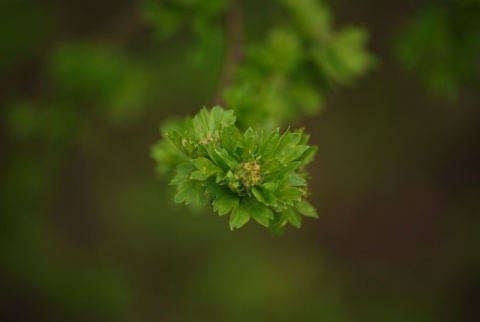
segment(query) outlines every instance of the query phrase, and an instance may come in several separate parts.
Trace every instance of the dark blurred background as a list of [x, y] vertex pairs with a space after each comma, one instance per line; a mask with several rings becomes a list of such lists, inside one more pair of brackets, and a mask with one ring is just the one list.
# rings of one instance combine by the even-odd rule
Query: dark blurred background
[[[288, 228], [283, 237], [271, 236], [264, 228], [252, 223], [232, 232], [228, 227], [228, 219], [173, 203], [171, 187], [156, 176], [149, 148], [159, 137], [159, 124], [166, 118], [196, 113], [202, 106], [212, 106], [226, 45], [213, 36], [206, 55], [188, 30], [164, 41], [145, 20], [143, 3], [131, 1], [2, 0], [0, 4], [0, 103], [1, 109], [0, 158], [0, 321], [462, 321], [478, 321], [480, 314], [480, 100], [478, 49], [480, 45], [479, 12], [465, 7], [478, 1], [328, 1], [337, 25], [354, 24], [365, 27], [370, 33], [369, 48], [379, 61], [376, 69], [350, 87], [338, 87], [327, 96], [322, 114], [293, 125], [306, 127], [319, 151], [310, 169], [312, 198], [321, 218], [304, 220], [302, 229]], [[264, 22], [269, 19], [269, 2], [243, 1], [245, 24], [252, 39], [260, 38]], [[433, 50], [424, 39], [435, 39]]]

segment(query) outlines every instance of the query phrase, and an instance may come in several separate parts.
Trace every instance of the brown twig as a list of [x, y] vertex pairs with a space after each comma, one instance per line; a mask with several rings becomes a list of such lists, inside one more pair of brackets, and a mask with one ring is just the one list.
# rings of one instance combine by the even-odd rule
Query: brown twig
[[239, 0], [231, 0], [229, 8], [225, 15], [226, 40], [227, 44], [227, 51], [217, 87], [214, 101], [215, 105], [224, 105], [223, 92], [231, 85], [234, 80], [235, 72], [236, 68], [243, 59], [244, 53], [244, 39], [243, 20], [241, 6]]
[[132, 4], [128, 4], [118, 9], [116, 15], [114, 15], [106, 27], [105, 37], [107, 42], [117, 47], [126, 47], [136, 37], [145, 25], [144, 24], [138, 4], [134, 3]]

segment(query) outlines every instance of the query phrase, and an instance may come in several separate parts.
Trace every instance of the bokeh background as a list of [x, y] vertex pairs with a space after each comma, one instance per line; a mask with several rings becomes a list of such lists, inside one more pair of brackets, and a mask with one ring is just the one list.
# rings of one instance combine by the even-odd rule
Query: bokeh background
[[[450, 321], [477, 321], [480, 315], [480, 97], [479, 77], [480, 37], [478, 1], [328, 1], [338, 26], [353, 24], [365, 27], [370, 35], [369, 48], [379, 61], [376, 69], [350, 86], [337, 86], [325, 99], [323, 112], [293, 125], [306, 127], [319, 151], [311, 170], [312, 203], [318, 208], [320, 219], [305, 219], [301, 230], [290, 227], [281, 238], [252, 223], [233, 232], [228, 229], [228, 219], [173, 203], [171, 187], [157, 177], [149, 147], [159, 139], [159, 124], [166, 119], [195, 113], [203, 106], [212, 106], [225, 50], [222, 34], [212, 34], [210, 43], [199, 44], [188, 29], [165, 40], [146, 19], [144, 3], [133, 1], [2, 0], [0, 4], [0, 179], [0, 321]], [[244, 0], [244, 22], [252, 39], [261, 39], [271, 2]]]

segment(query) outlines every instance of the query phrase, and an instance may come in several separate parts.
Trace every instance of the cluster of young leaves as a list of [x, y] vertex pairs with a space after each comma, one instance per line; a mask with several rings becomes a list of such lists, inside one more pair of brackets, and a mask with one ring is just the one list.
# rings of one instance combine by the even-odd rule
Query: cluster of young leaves
[[462, 88], [470, 86], [474, 87], [478, 85], [480, 78], [480, 0], [456, 1], [444, 0], [430, 3], [417, 13], [400, 34], [396, 44], [396, 53], [400, 62], [407, 68], [419, 74], [428, 87], [436, 94], [450, 98], [454, 98]]
[[247, 58], [239, 67], [235, 81], [225, 94], [227, 105], [235, 110], [240, 122], [240, 128], [250, 126], [261, 129], [270, 129], [282, 124], [287, 124], [305, 114], [310, 115], [317, 113], [321, 110], [324, 94], [335, 84], [349, 85], [357, 78], [365, 74], [375, 64], [375, 58], [366, 50], [367, 32], [359, 27], [347, 27], [337, 31], [333, 29], [331, 12], [320, 2], [312, 0], [277, 0], [284, 14], [281, 24], [270, 29], [267, 33], [266, 41], [247, 49]]
[[299, 131], [293, 133], [288, 130], [281, 135], [278, 128], [270, 132], [256, 131], [250, 128], [242, 133], [235, 124], [236, 118], [233, 110], [225, 110], [219, 107], [215, 107], [209, 111], [204, 108], [194, 117], [166, 134], [178, 151], [174, 152], [161, 141], [153, 148], [153, 157], [161, 164], [172, 164], [178, 162], [171, 184], [176, 186], [175, 202], [189, 204], [195, 201], [204, 205], [211, 204], [215, 212], [222, 216], [230, 213], [230, 229], [239, 228], [248, 222], [251, 218], [274, 232], [281, 232], [288, 223], [300, 228], [302, 215], [317, 218], [315, 208], [305, 199], [308, 195], [306, 165], [312, 161], [317, 148], [307, 145], [309, 136]]

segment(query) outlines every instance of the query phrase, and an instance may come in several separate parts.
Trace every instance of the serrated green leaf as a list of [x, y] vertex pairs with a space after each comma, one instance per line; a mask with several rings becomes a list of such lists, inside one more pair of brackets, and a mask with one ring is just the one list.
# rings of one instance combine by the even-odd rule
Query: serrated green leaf
[[294, 146], [298, 144], [298, 143], [301, 139], [301, 134], [297, 133], [291, 133], [289, 128], [280, 138], [276, 147], [272, 154], [274, 155], [278, 155], [280, 153], [284, 150]]
[[216, 106], [210, 111], [204, 108], [193, 118], [192, 123], [195, 135], [198, 140], [211, 136], [218, 131], [221, 131], [222, 128], [228, 125], [233, 125], [235, 121], [234, 113], [232, 110], [226, 111], [220, 107]]
[[301, 176], [298, 173], [292, 172], [288, 178], [288, 185], [293, 186], [305, 186], [306, 184], [306, 180]]
[[301, 157], [304, 152], [310, 147], [307, 146], [294, 146], [288, 149], [285, 149], [277, 155], [277, 158], [283, 162], [287, 163], [288, 162], [293, 161]]
[[277, 128], [268, 135], [268, 137], [263, 138], [263, 139], [258, 149], [258, 150], [257, 154], [262, 156], [265, 162], [267, 162], [272, 156], [276, 146], [277, 146], [279, 138], [279, 128]]
[[258, 132], [254, 131], [250, 126], [244, 134], [245, 142], [244, 155], [242, 157], [247, 158], [251, 156], [256, 152], [258, 145], [260, 141], [258, 134]]
[[218, 127], [224, 127], [233, 125], [235, 122], [236, 118], [233, 110], [226, 110], [218, 106], [216, 106], [212, 108], [211, 113], [215, 123]]
[[217, 174], [216, 179], [216, 183], [219, 183], [227, 179], [227, 177], [233, 177], [233, 174], [230, 170], [226, 172], [221, 171], [218, 173]]
[[239, 228], [246, 224], [250, 219], [251, 217], [249, 209], [245, 206], [243, 202], [241, 202], [238, 206], [234, 207], [229, 222], [231, 231], [235, 228]]
[[277, 212], [273, 212], [274, 217], [269, 223], [269, 227], [270, 232], [276, 235], [281, 235], [283, 234], [285, 230], [286, 220], [284, 220], [283, 212], [281, 213]]
[[169, 132], [168, 131], [167, 136], [172, 142], [179, 150], [182, 150], [182, 140], [183, 136], [179, 133], [176, 131], [172, 131], [174, 132]]
[[[170, 185], [177, 185], [181, 184], [186, 181], [189, 180], [189, 177], [185, 178], [177, 175], [175, 175], [169, 184]], [[191, 175], [191, 174], [192, 173], [188, 174]]]
[[246, 139], [250, 139], [254, 137], [255, 135], [255, 131], [250, 127], [249, 127], [244, 134], [244, 136]]
[[183, 135], [177, 132], [178, 131], [175, 131], [167, 133], [167, 136], [178, 149], [186, 155], [190, 157], [194, 157], [195, 155], [195, 149], [192, 142]]
[[210, 120], [211, 124], [221, 124], [224, 115], [227, 111], [218, 106], [216, 106], [212, 108], [210, 112]]
[[174, 174], [174, 170], [177, 165], [184, 162], [188, 161], [187, 156], [183, 153], [169, 140], [163, 139], [158, 142], [151, 147], [151, 157], [155, 160], [157, 164], [156, 168], [159, 174], [160, 174], [166, 178], [173, 178]]
[[220, 147], [215, 147], [211, 145], [205, 145], [205, 148], [208, 154], [214, 163], [224, 171], [226, 172], [230, 170], [234, 170], [238, 165], [238, 163], [234, 158], [229, 155], [228, 156], [228, 152]]
[[305, 216], [314, 218], [318, 218], [318, 215], [316, 210], [309, 202], [304, 199], [300, 202], [295, 202], [295, 209], [303, 215]]
[[302, 166], [304, 166], [312, 162], [318, 150], [319, 149], [315, 146], [309, 146], [309, 147], [302, 155], [298, 160], [302, 163]]
[[277, 193], [277, 197], [283, 202], [289, 205], [293, 204], [293, 201], [298, 200], [306, 193], [301, 189], [294, 187], [286, 186]]
[[249, 206], [250, 211], [252, 216], [257, 222], [266, 227], [268, 227], [270, 220], [274, 219], [272, 210], [265, 205], [259, 202], [253, 201], [252, 201]]
[[204, 106], [198, 114], [196, 114], [192, 121], [193, 128], [195, 133], [197, 133], [197, 138], [199, 139], [204, 137], [208, 135], [208, 133], [213, 133], [214, 131], [214, 124], [212, 119], [212, 123], [211, 124], [209, 120], [210, 118], [210, 114], [206, 108]]
[[179, 203], [185, 202], [185, 204], [189, 204], [196, 199], [203, 203], [207, 202], [205, 195], [205, 188], [202, 183], [202, 182], [190, 179], [192, 172], [196, 169], [194, 165], [188, 161], [177, 166], [175, 170], [176, 173], [170, 184], [177, 186], [177, 194], [175, 195], [174, 202]]
[[283, 213], [284, 220], [285, 220], [291, 223], [294, 227], [299, 228], [301, 227], [302, 218], [301, 218], [300, 214], [295, 211], [295, 210], [291, 208], [287, 208]]
[[300, 162], [289, 162], [288, 164], [281, 166], [278, 172], [278, 176], [275, 179], [275, 181], [282, 182], [287, 179], [300, 164]]
[[258, 201], [263, 203], [266, 205], [275, 206], [276, 204], [276, 198], [274, 193], [277, 186], [276, 183], [270, 182], [264, 184], [255, 186], [252, 188], [252, 192], [255, 197]]
[[[279, 160], [275, 159], [272, 159], [263, 165], [263, 170], [267, 173], [274, 174], [278, 171], [280, 170], [283, 165], [282, 164]], [[276, 176], [275, 177], [276, 179]]]
[[235, 156], [236, 156], [237, 148], [240, 147], [244, 147], [244, 138], [241, 133], [236, 126], [228, 126], [223, 129], [221, 133], [221, 142], [223, 147], [230, 155]]
[[192, 172], [196, 169], [194, 165], [189, 162], [185, 162], [180, 164], [175, 168], [175, 175], [171, 182], [170, 181], [170, 185], [177, 185], [189, 179], [190, 176]]
[[221, 169], [210, 160], [206, 158], [202, 157], [192, 160], [193, 165], [199, 170], [194, 172], [200, 172], [206, 178], [204, 179], [196, 179], [199, 180], [204, 180], [209, 177], [214, 175], [221, 171]]
[[223, 160], [226, 163], [230, 170], [233, 170], [237, 168], [238, 164], [237, 160], [236, 160], [231, 156], [229, 155], [227, 151], [222, 148], [217, 148], [215, 149], [217, 153]]
[[200, 181], [186, 180], [182, 185], [178, 187], [178, 191], [176, 195], [174, 200], [176, 203], [180, 203], [184, 202], [186, 205], [191, 203], [196, 199], [200, 198], [204, 202], [202, 196], [205, 190], [205, 189]]
[[231, 169], [230, 168], [228, 164], [225, 161], [223, 157], [219, 155], [218, 151], [214, 146], [210, 145], [205, 145], [204, 147], [210, 158], [215, 164], [225, 172], [226, 172]]
[[238, 206], [240, 198], [235, 194], [227, 187], [223, 185], [212, 184], [208, 187], [207, 191], [211, 199], [213, 199], [213, 210], [221, 216], [226, 214], [230, 212], [233, 208]]
[[218, 212], [219, 216], [222, 216], [229, 213], [233, 209], [238, 206], [239, 201], [238, 196], [237, 196], [231, 192], [225, 192], [225, 193], [219, 196], [215, 201], [213, 210], [217, 212]]
[[262, 187], [263, 187], [268, 191], [275, 192], [275, 190], [276, 190], [278, 186], [277, 183], [272, 182], [268, 182], [262, 185]]
[[193, 180], [204, 181], [208, 178], [208, 175], [200, 171], [194, 171], [189, 178]]
[[301, 128], [296, 130], [295, 133], [297, 133], [301, 134], [301, 138], [298, 144], [299, 145], [307, 145], [308, 142], [310, 138], [310, 135], [305, 133], [304, 134], [305, 128], [303, 127]]

